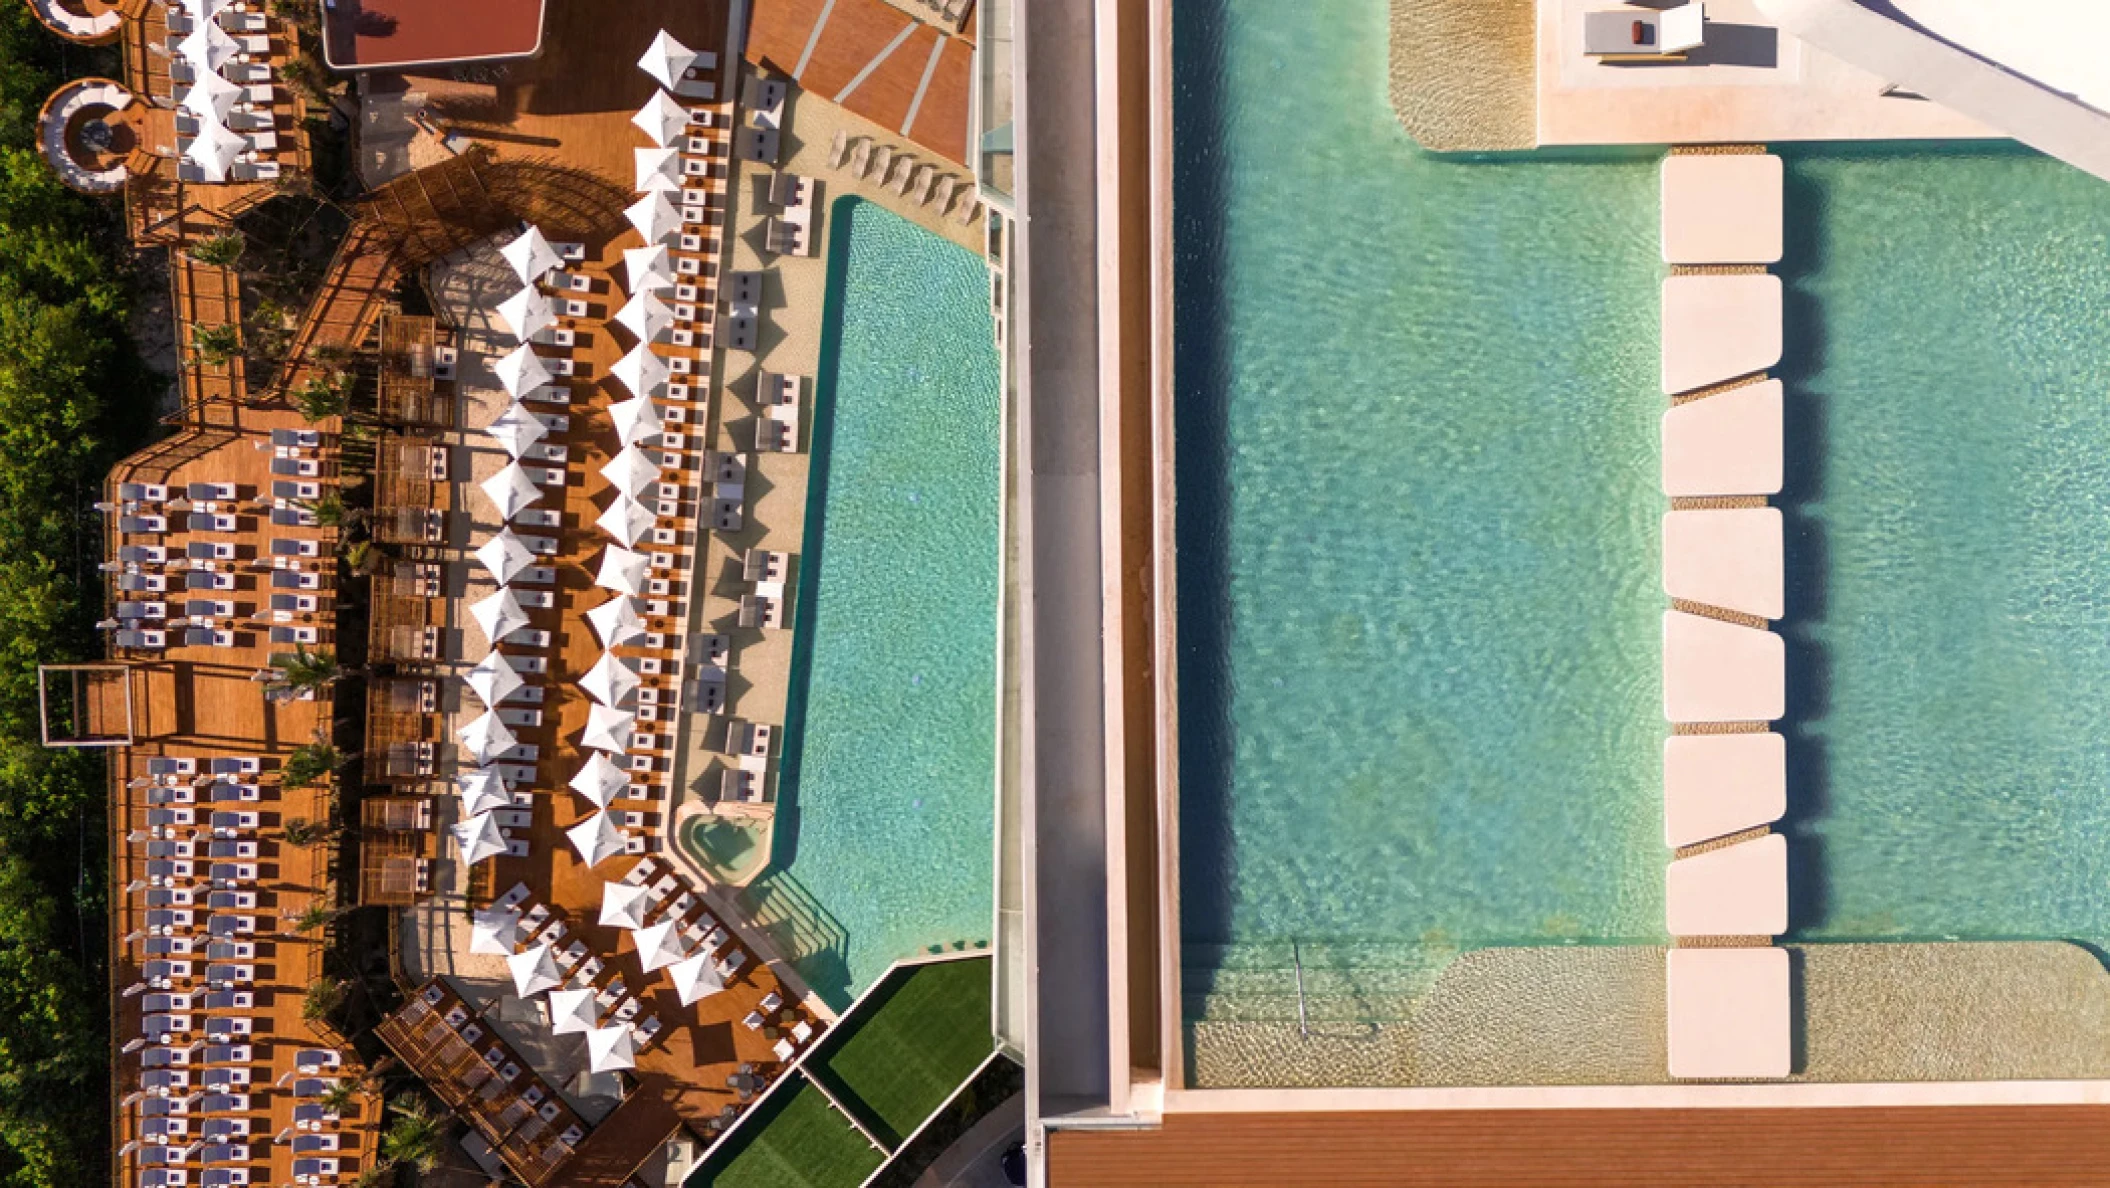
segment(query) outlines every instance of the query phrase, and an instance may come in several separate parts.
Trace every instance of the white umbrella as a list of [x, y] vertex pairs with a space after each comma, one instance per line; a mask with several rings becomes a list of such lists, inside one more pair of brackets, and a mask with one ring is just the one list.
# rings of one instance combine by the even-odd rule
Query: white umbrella
[[645, 342], [639, 342], [611, 368], [611, 374], [635, 396], [650, 396], [662, 390], [668, 381], [671, 369], [665, 359], [653, 353]]
[[627, 208], [624, 215], [648, 244], [662, 243], [672, 239], [682, 232], [682, 216], [663, 191], [650, 191]]
[[611, 545], [604, 552], [600, 567], [595, 579], [595, 585], [629, 595], [642, 594], [649, 569], [649, 557], [619, 545]]
[[478, 548], [473, 556], [490, 572], [500, 584], [507, 584], [533, 564], [534, 556], [509, 527], [504, 527]]
[[605, 753], [594, 751], [570, 782], [570, 787], [600, 808], [605, 809], [621, 793], [629, 787], [630, 781], [628, 773], [610, 759]]
[[500, 254], [514, 270], [524, 285], [531, 285], [545, 273], [562, 265], [562, 260], [538, 227], [529, 226], [527, 230], [499, 249]]
[[619, 706], [629, 700], [641, 682], [636, 673], [612, 652], [604, 652], [592, 668], [578, 680], [577, 684], [602, 705]]
[[527, 450], [546, 436], [549, 430], [547, 423], [517, 400], [482, 430], [496, 440], [515, 458], [523, 456]]
[[502, 520], [510, 520], [520, 511], [539, 501], [543, 493], [541, 487], [531, 478], [518, 460], [514, 460], [480, 484], [481, 489], [496, 507]]
[[633, 548], [654, 525], [657, 519], [656, 511], [619, 492], [617, 499], [596, 519], [596, 524], [622, 545]]
[[637, 929], [643, 927], [645, 915], [651, 906], [648, 888], [642, 885], [634, 885], [611, 881], [604, 884], [603, 894], [598, 921], [603, 926]]
[[720, 992], [724, 989], [724, 980], [708, 952], [701, 951], [669, 967], [668, 975], [676, 990], [681, 1004], [685, 1006]]
[[197, 74], [216, 73], [230, 60], [242, 51], [240, 44], [214, 21], [200, 20], [178, 46], [178, 54], [195, 67]]
[[629, 750], [637, 716], [631, 711], [595, 704], [590, 708], [589, 721], [582, 736], [581, 745], [594, 750], [622, 754]]
[[496, 713], [488, 710], [458, 731], [457, 738], [462, 750], [479, 765], [487, 765], [517, 745], [517, 738], [507, 726], [499, 720]]
[[599, 811], [567, 831], [567, 837], [590, 868], [622, 852], [625, 842], [624, 836], [605, 811]]
[[652, 244], [644, 247], [624, 249], [623, 260], [629, 289], [634, 292], [643, 290], [662, 291], [674, 288], [677, 283], [672, 270], [671, 256], [664, 244]]
[[627, 596], [619, 596], [587, 611], [585, 616], [604, 647], [611, 648], [644, 634], [646, 630], [635, 599]]
[[638, 446], [630, 445], [623, 449], [600, 470], [600, 474], [616, 486], [618, 490], [634, 498], [639, 498], [660, 478], [661, 466]]
[[609, 409], [610, 415], [618, 431], [619, 440], [626, 446], [639, 444], [643, 439], [661, 432], [665, 424], [655, 402], [648, 396], [641, 395], [612, 404]]
[[523, 288], [496, 306], [494, 312], [516, 338], [524, 342], [558, 323], [555, 308], [549, 296], [537, 288], [531, 286]]
[[495, 707], [526, 684], [523, 678], [512, 666], [504, 654], [493, 650], [463, 676], [464, 683], [489, 707]]
[[521, 397], [549, 382], [553, 376], [529, 344], [522, 343], [492, 366], [492, 370], [508, 393], [516, 397]]
[[645, 928], [634, 930], [632, 934], [644, 972], [656, 971], [682, 959], [686, 954], [680, 939], [675, 933], [676, 922], [670, 919]]
[[461, 849], [464, 863], [470, 865], [507, 852], [507, 844], [491, 814], [486, 811], [451, 827]]
[[658, 34], [638, 62], [640, 68], [669, 90], [675, 89], [683, 82], [685, 73], [696, 64], [699, 55], [685, 46], [663, 29]]
[[657, 146], [666, 147], [674, 145], [684, 133], [690, 119], [688, 110], [664, 89], [655, 89], [653, 95], [633, 117], [632, 123], [650, 137]]
[[563, 985], [563, 976], [555, 963], [548, 943], [538, 943], [507, 958], [507, 963], [515, 984], [518, 997], [525, 999]]
[[237, 98], [244, 94], [244, 88], [215, 72], [199, 72], [195, 83], [185, 90], [179, 104], [180, 108], [204, 120], [224, 121]]
[[512, 909], [485, 908], [476, 910], [473, 918], [470, 951], [477, 954], [511, 956], [524, 938], [519, 926], [521, 917]]
[[479, 767], [458, 769], [456, 779], [458, 792], [463, 802], [465, 815], [473, 815], [495, 809], [512, 807], [511, 795], [502, 777], [495, 770]]
[[559, 1035], [591, 1032], [598, 1023], [599, 1013], [594, 991], [589, 988], [565, 989], [552, 990], [546, 999], [552, 1021], [551, 1034]]
[[674, 325], [676, 318], [672, 309], [655, 293], [648, 289], [640, 289], [632, 295], [615, 315], [615, 320], [641, 342], [657, 341]]
[[230, 168], [247, 146], [246, 140], [220, 123], [216, 118], [201, 119], [198, 133], [192, 137], [184, 149], [185, 158], [197, 165], [207, 180], [216, 182], [226, 180]]
[[471, 616], [489, 640], [494, 644], [530, 624], [530, 619], [517, 597], [509, 588], [500, 587], [496, 592], [471, 604], [468, 609]]
[[590, 1070], [595, 1073], [605, 1073], [635, 1068], [635, 1045], [629, 1025], [617, 1024], [610, 1026], [596, 1027], [586, 1033]]
[[680, 173], [680, 152], [679, 148], [654, 146], [634, 148], [635, 191], [642, 192], [679, 190], [682, 184]]

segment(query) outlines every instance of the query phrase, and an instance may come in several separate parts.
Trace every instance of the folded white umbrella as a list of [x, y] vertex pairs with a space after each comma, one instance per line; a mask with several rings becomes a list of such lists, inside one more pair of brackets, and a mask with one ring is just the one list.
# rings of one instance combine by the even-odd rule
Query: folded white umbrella
[[548, 424], [517, 400], [482, 430], [499, 442], [513, 458], [520, 458], [535, 444], [548, 434]]
[[525, 999], [563, 985], [563, 977], [554, 960], [548, 943], [538, 943], [507, 958], [508, 967], [514, 981], [518, 997]]
[[651, 529], [657, 520], [656, 511], [619, 492], [617, 499], [596, 519], [596, 524], [622, 545], [633, 548]]
[[572, 989], [560, 988], [550, 992], [547, 1001], [552, 1024], [551, 1031], [556, 1035], [589, 1033], [597, 1026], [599, 1018], [598, 1006], [595, 1000], [595, 991], [589, 988]]
[[647, 972], [658, 970], [682, 959], [686, 954], [680, 938], [675, 934], [675, 921], [664, 920], [650, 926], [632, 931], [632, 935], [643, 969]]
[[236, 100], [244, 93], [244, 88], [214, 72], [199, 72], [194, 83], [186, 89], [179, 103], [181, 109], [203, 119], [224, 121]]
[[677, 284], [668, 248], [662, 244], [651, 244], [644, 247], [624, 249], [623, 257], [628, 289], [633, 292], [648, 290], [663, 291], [673, 289]]
[[511, 956], [525, 938], [520, 927], [520, 913], [511, 909], [490, 907], [478, 909], [473, 917], [470, 951], [477, 954]]
[[242, 51], [240, 44], [214, 21], [206, 19], [195, 22], [193, 30], [178, 45], [177, 54], [196, 67], [195, 74], [216, 73], [230, 60]]
[[506, 852], [507, 845], [492, 814], [485, 812], [451, 826], [461, 850], [464, 863], [470, 865]]
[[612, 652], [604, 652], [592, 668], [577, 681], [578, 686], [603, 705], [612, 706], [622, 705], [630, 699], [641, 682], [637, 674], [621, 659]]
[[479, 767], [470, 767], [458, 770], [456, 777], [458, 791], [463, 803], [465, 815], [471, 816], [495, 809], [508, 808], [512, 805], [511, 794], [504, 781], [495, 770]]
[[499, 249], [500, 254], [514, 270], [524, 285], [531, 285], [545, 273], [562, 265], [562, 260], [538, 227], [529, 226], [527, 230]]
[[604, 809], [630, 785], [629, 774], [603, 753], [595, 750], [570, 781], [570, 787], [590, 801], [598, 808]]
[[588, 866], [592, 867], [622, 852], [625, 842], [623, 835], [605, 811], [599, 811], [567, 831], [567, 837]]
[[502, 520], [510, 520], [521, 511], [539, 501], [543, 493], [541, 487], [532, 479], [519, 461], [514, 460], [482, 482], [480, 488], [496, 507]]
[[649, 557], [619, 545], [611, 545], [604, 552], [602, 561], [595, 579], [595, 585], [629, 595], [642, 594], [649, 570]]
[[611, 374], [634, 396], [650, 396], [663, 390], [671, 374], [667, 360], [653, 353], [646, 342], [639, 342], [611, 368]]
[[623, 493], [635, 498], [641, 498], [648, 489], [660, 479], [661, 466], [638, 446], [630, 445], [621, 450], [599, 473]]
[[489, 571], [500, 584], [508, 584], [522, 572], [533, 565], [534, 556], [512, 531], [510, 527], [504, 527], [476, 550], [474, 557]]
[[627, 208], [624, 215], [648, 244], [668, 242], [679, 235], [682, 229], [682, 216], [663, 191], [650, 191]]
[[457, 739], [463, 751], [479, 765], [487, 765], [515, 746], [518, 740], [509, 728], [499, 720], [495, 712], [487, 711], [460, 729]]
[[655, 89], [653, 95], [633, 117], [632, 123], [651, 138], [656, 145], [663, 147], [673, 146], [685, 132], [690, 117], [687, 109], [664, 89]]
[[557, 324], [557, 316], [553, 302], [548, 295], [532, 285], [523, 288], [496, 306], [494, 313], [515, 337], [524, 342]]
[[603, 926], [637, 929], [643, 927], [645, 916], [651, 905], [647, 886], [610, 881], [605, 883], [598, 921]]
[[635, 1043], [628, 1025], [620, 1024], [596, 1027], [586, 1033], [590, 1070], [596, 1074], [633, 1069], [635, 1065]]
[[490, 642], [495, 643], [529, 625], [530, 619], [517, 597], [509, 588], [501, 587], [495, 592], [469, 605], [468, 611]]
[[664, 420], [652, 397], [640, 395], [610, 405], [609, 412], [618, 432], [619, 440], [626, 446], [641, 444], [644, 439], [663, 432]]
[[492, 366], [492, 370], [507, 392], [517, 398], [546, 384], [552, 379], [551, 374], [529, 344], [522, 343]]
[[724, 989], [724, 979], [707, 951], [699, 952], [669, 967], [668, 975], [676, 990], [681, 1004], [685, 1006], [718, 993]]
[[582, 735], [582, 745], [593, 750], [622, 755], [629, 750], [635, 726], [636, 716], [632, 711], [601, 705], [594, 705], [590, 707], [589, 721]]
[[184, 148], [184, 157], [198, 166], [208, 181], [225, 181], [234, 162], [247, 147], [245, 138], [229, 129], [215, 118], [204, 118], [199, 121], [199, 129]]
[[496, 707], [524, 685], [525, 681], [503, 653], [493, 650], [463, 676], [464, 683], [489, 707]]
[[587, 611], [585, 616], [605, 649], [614, 647], [646, 633], [646, 627], [639, 613], [636, 599], [626, 596], [619, 596]]
[[648, 289], [640, 289], [631, 296], [615, 315], [615, 320], [641, 342], [659, 341], [677, 321], [673, 311], [656, 293]]
[[681, 189], [680, 152], [679, 148], [654, 146], [634, 148], [635, 190], [639, 192], [671, 191]]
[[682, 83], [685, 73], [696, 64], [699, 55], [662, 29], [639, 60], [637, 65], [665, 88], [672, 90]]

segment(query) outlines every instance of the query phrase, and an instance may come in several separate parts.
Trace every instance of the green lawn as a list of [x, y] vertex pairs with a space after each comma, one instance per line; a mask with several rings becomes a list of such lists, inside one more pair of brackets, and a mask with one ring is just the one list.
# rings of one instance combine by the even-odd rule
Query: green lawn
[[876, 1121], [878, 1137], [894, 1146], [911, 1133], [969, 1077], [993, 1049], [990, 991], [991, 967], [986, 957], [925, 965], [896, 976], [844, 1024], [820, 1063], [823, 1076], [853, 1110], [861, 1107], [867, 1121]]
[[802, 1083], [782, 1108], [761, 1127], [747, 1129], [744, 1144], [732, 1155], [711, 1160], [720, 1170], [704, 1167], [689, 1181], [689, 1188], [856, 1188], [881, 1165], [885, 1157], [828, 1103], [824, 1095], [811, 1084]]

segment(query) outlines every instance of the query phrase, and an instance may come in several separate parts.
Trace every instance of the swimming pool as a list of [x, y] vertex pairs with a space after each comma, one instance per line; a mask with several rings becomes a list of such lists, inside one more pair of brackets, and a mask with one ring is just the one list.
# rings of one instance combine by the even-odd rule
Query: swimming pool
[[[1421, 1029], [1338, 1083], [1416, 1083], [1458, 1076], [1430, 1056], [1445, 977], [1481, 976], [1479, 1007], [1518, 1005], [1592, 961], [1604, 1016], [1660, 1011], [1660, 958], [1623, 969], [1618, 951], [1663, 944], [1658, 558], [1656, 154], [1437, 160], [1414, 149], [1386, 103], [1386, 6], [1379, 0], [1218, 0], [1175, 7], [1182, 972], [1193, 1083], [1271, 1083], [1246, 1066], [1277, 1057], [1300, 974], [1316, 1017], [1370, 1035], [1390, 1021]], [[1794, 940], [2093, 939], [2110, 934], [2110, 740], [2090, 722], [2110, 700], [2110, 406], [2104, 361], [2085, 346], [2110, 339], [2110, 190], [2051, 161], [1993, 153], [1789, 153], [1789, 488], [1790, 806]], [[1485, 968], [1559, 945], [1602, 951], [1496, 975]], [[1257, 1042], [1239, 1024], [1275, 1026]]]
[[976, 256], [873, 204], [848, 198], [835, 203], [829, 298], [812, 440], [813, 463], [773, 867], [748, 894], [806, 914], [826, 943], [795, 960], [814, 988], [841, 1006], [897, 959], [940, 946], [986, 942], [991, 919], [1000, 392], [984, 265]]

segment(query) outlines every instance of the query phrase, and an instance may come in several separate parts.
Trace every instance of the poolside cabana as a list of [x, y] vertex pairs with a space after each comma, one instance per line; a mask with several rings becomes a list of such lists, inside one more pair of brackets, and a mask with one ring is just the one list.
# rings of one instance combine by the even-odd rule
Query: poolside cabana
[[1674, 610], [1665, 612], [1663, 623], [1664, 714], [1672, 723], [1771, 722], [1785, 713], [1785, 644], [1775, 633]]
[[1662, 283], [1661, 387], [1666, 394], [1683, 393], [1760, 372], [1779, 364], [1782, 351], [1782, 290], [1780, 277], [1767, 273], [1669, 275]]
[[1784, 438], [1783, 389], [1779, 380], [1765, 380], [1676, 405], [1667, 410], [1661, 419], [1663, 491], [1673, 497], [1772, 495], [1782, 491], [1784, 471]]
[[1674, 861], [1668, 868], [1666, 879], [1666, 912], [1668, 932], [1675, 937], [1773, 937], [1785, 932], [1788, 924], [1787, 851], [1785, 838], [1774, 832], [1764, 836]]
[[1665, 843], [1674, 850], [1777, 822], [1786, 809], [1786, 750], [1784, 736], [1774, 732], [1672, 735], [1664, 740]]
[[1682, 1079], [1775, 1079], [1787, 1077], [1792, 1072], [1791, 987], [1788, 951], [1775, 947], [1726, 948], [1693, 947], [1670, 949], [1666, 962], [1669, 1075]]
[[1784, 616], [1785, 585], [1783, 519], [1779, 508], [1676, 509], [1663, 516], [1663, 590], [1673, 598], [1776, 621]]

